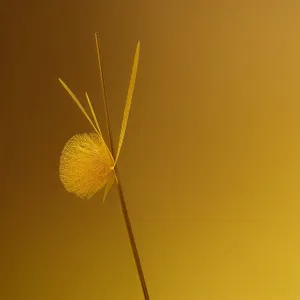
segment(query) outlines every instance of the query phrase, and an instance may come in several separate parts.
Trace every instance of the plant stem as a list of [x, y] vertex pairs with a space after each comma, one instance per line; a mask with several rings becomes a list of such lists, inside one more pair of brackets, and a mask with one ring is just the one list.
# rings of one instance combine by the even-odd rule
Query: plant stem
[[[150, 300], [144, 275], [140, 259], [135, 240], [129, 216], [127, 206], [124, 197], [124, 195], [119, 175], [117, 165], [116, 165], [114, 169], [117, 181], [118, 191], [124, 219], [132, 250], [137, 270], [142, 288], [144, 297], [145, 300]], [[100, 45], [99, 40], [99, 34], [95, 33], [97, 49], [98, 62], [100, 74], [102, 97], [104, 102], [106, 123], [108, 135], [109, 143], [109, 147], [112, 155], [115, 159], [115, 153], [112, 138], [112, 132], [110, 124], [109, 110], [106, 98], [106, 92], [101, 64], [99, 45]]]
[[133, 253], [136, 266], [139, 276], [145, 300], [150, 300], [144, 275], [142, 267], [137, 248], [129, 216], [128, 211], [124, 197], [123, 191], [118, 173], [117, 167], [115, 167], [115, 170], [118, 181], [118, 188], [119, 196], [121, 204], [127, 230]]

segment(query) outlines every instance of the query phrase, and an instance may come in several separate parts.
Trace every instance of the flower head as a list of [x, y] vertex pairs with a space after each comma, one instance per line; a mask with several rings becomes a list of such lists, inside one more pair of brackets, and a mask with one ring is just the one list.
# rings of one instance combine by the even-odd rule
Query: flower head
[[[116, 177], [114, 169], [118, 159], [123, 142], [128, 120], [134, 88], [138, 64], [140, 43], [138, 43], [136, 50], [129, 87], [124, 112], [116, 158], [114, 158], [104, 140], [99, 125], [98, 121], [88, 94], [86, 92], [86, 97], [92, 116], [92, 120], [85, 110], [78, 99], [62, 79], [59, 78], [59, 81], [80, 109], [94, 129], [94, 133], [77, 134], [70, 138], [64, 147], [61, 155], [59, 169], [59, 176], [66, 190], [81, 198], [90, 199], [93, 195], [99, 191], [105, 186], [104, 200]], [[99, 67], [101, 68], [100, 62], [99, 45], [97, 44]]]

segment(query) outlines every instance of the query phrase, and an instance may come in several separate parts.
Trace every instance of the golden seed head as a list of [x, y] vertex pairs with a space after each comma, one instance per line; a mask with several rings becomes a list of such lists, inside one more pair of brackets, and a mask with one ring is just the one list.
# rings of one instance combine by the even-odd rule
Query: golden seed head
[[86, 133], [82, 134], [76, 134], [66, 143], [62, 152], [60, 160], [59, 173], [60, 179], [67, 191], [73, 193], [79, 197], [89, 199], [97, 192], [103, 188], [107, 182], [109, 176], [112, 171], [113, 161], [109, 151], [102, 137], [96, 133]]

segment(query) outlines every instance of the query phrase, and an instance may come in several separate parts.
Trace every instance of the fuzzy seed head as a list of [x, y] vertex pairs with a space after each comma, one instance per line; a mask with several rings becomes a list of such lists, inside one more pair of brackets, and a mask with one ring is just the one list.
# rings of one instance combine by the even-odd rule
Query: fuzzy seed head
[[61, 155], [59, 169], [59, 176], [66, 190], [76, 195], [81, 198], [89, 199], [97, 192], [101, 190], [105, 186], [112, 171], [113, 162], [108, 149], [102, 137], [96, 133], [86, 133], [82, 134], [75, 134], [65, 145]]

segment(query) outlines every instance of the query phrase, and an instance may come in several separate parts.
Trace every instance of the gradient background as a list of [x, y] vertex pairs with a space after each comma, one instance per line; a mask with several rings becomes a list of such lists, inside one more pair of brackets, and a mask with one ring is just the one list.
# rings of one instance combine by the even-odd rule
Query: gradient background
[[0, 298], [22, 300], [143, 299], [115, 187], [103, 206], [100, 192], [89, 201], [81, 200], [66, 192], [58, 178], [59, 157], [65, 142], [75, 133], [91, 131], [91, 127], [58, 82], [57, 77], [62, 77], [80, 98], [88, 91], [103, 125], [104, 116], [100, 92], [93, 32], [99, 31], [104, 70], [116, 144], [120, 128], [136, 42], [141, 39], [141, 56], [133, 104], [119, 167], [133, 228], [152, 300], [253, 299], [300, 299], [300, 184], [300, 5], [298, 1], [136, 1], [54, 1], [7, 2], [2, 4], [2, 44], [1, 157], [1, 274]]

